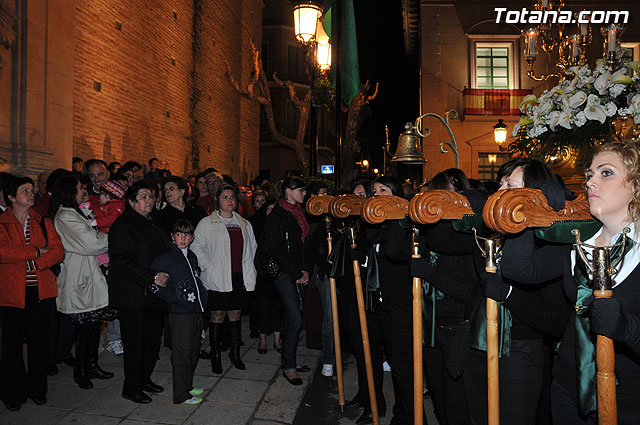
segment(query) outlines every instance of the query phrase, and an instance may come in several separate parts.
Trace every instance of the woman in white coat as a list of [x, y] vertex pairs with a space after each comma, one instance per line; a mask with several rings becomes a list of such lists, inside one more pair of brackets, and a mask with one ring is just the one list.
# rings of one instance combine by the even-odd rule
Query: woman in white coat
[[87, 200], [87, 190], [75, 175], [61, 177], [55, 184], [52, 193], [51, 215], [54, 219], [55, 228], [61, 239], [63, 245], [65, 256], [58, 279], [58, 311], [68, 315], [77, 327], [76, 362], [73, 375], [75, 381], [82, 390], [92, 388], [91, 379], [108, 379], [114, 377], [113, 373], [104, 371], [97, 363], [102, 321], [112, 319], [113, 311], [109, 309], [107, 282], [98, 265], [96, 256], [107, 252], [108, 248], [107, 234], [98, 231], [95, 221], [81, 212], [79, 205]]
[[230, 185], [220, 186], [214, 195], [216, 209], [211, 215], [201, 220], [196, 228], [191, 248], [198, 258], [198, 263], [202, 270], [201, 279], [209, 292], [207, 309], [211, 311], [210, 336], [212, 373], [222, 374], [220, 340], [219, 335], [224, 316], [228, 315], [231, 340], [229, 356], [233, 365], [238, 369], [244, 370], [245, 366], [240, 358], [241, 326], [241, 310], [248, 307], [248, 292], [255, 290], [256, 276], [254, 258], [257, 246], [251, 224], [236, 212], [238, 196], [237, 188]]

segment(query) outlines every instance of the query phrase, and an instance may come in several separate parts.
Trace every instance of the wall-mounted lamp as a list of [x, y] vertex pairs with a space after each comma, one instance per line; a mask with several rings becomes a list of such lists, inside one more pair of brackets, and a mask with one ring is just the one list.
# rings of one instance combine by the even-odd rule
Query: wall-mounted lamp
[[498, 123], [497, 124], [493, 126], [494, 132], [494, 137], [495, 143], [499, 145], [500, 147], [506, 141], [507, 137], [507, 125], [503, 123], [503, 119], [498, 119]]

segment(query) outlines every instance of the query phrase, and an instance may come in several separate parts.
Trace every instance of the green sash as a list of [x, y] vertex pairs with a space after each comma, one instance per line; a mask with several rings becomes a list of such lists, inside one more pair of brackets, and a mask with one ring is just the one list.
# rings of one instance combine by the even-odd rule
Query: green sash
[[[444, 294], [424, 279], [422, 281], [422, 314], [424, 326], [423, 327], [423, 344], [428, 341], [431, 348], [435, 348], [435, 330], [436, 322], [435, 318], [436, 310], [436, 301], [444, 299]], [[429, 260], [432, 266], [435, 266], [438, 256], [436, 252], [431, 252]], [[426, 334], [428, 330], [431, 334]]]
[[[591, 331], [589, 319], [586, 313], [589, 305], [584, 305], [584, 301], [593, 295], [592, 283], [589, 277], [587, 267], [576, 252], [576, 261], [573, 272], [573, 276], [578, 285], [577, 290], [577, 298], [575, 307], [576, 313], [574, 317], [575, 347], [577, 397], [578, 411], [585, 416], [597, 409], [596, 388], [596, 354], [595, 345], [591, 337]], [[612, 263], [621, 255], [621, 247], [617, 246], [610, 251], [610, 259]], [[632, 248], [633, 240], [628, 237], [623, 256]], [[622, 236], [616, 242], [621, 240]]]
[[571, 230], [576, 229], [580, 230], [581, 239], [586, 240], [590, 238], [601, 228], [602, 224], [594, 220], [589, 221], [556, 222], [545, 228], [539, 228], [535, 230], [536, 237], [549, 242], [567, 244], [571, 244], [575, 243], [575, 237], [571, 232]]
[[365, 290], [365, 305], [366, 311], [374, 312], [376, 303], [375, 300], [379, 295], [380, 284], [379, 283], [379, 270], [375, 245], [372, 245], [368, 253], [367, 276], [367, 280]]
[[328, 261], [331, 265], [327, 273], [329, 277], [333, 278], [337, 278], [344, 277], [348, 261], [347, 257], [348, 251], [347, 253], [348, 238], [344, 235], [336, 240], [332, 247], [332, 251], [328, 257]]
[[[483, 297], [471, 319], [472, 347], [483, 351], [487, 351], [487, 337], [486, 304], [485, 299]], [[498, 328], [499, 350], [499, 357], [505, 356], [510, 357], [510, 352], [512, 317], [510, 311], [500, 302], [498, 302]]]

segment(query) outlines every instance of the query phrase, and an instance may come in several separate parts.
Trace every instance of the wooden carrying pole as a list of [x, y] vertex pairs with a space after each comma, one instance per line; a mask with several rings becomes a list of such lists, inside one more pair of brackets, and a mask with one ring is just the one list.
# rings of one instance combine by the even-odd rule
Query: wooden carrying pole
[[[414, 276], [412, 289], [413, 329], [413, 368], [414, 374], [413, 381], [414, 403], [414, 425], [423, 425], [423, 364], [422, 360], [423, 356], [422, 313], [422, 286], [420, 278]], [[409, 202], [405, 199], [393, 196], [380, 196], [369, 198], [362, 207], [361, 217], [369, 223], [376, 224], [388, 219], [401, 219], [405, 218], [408, 212], [408, 206]], [[419, 234], [417, 229], [414, 225], [413, 232], [413, 247], [412, 258], [420, 258], [418, 245], [419, 239]]]
[[[501, 190], [491, 195], [484, 206], [483, 215], [484, 222], [488, 227], [501, 233], [518, 233], [529, 227], [547, 227], [557, 222], [568, 221], [591, 220], [588, 203], [583, 195], [578, 196], [575, 201], [567, 201], [564, 210], [556, 211], [549, 206], [545, 197], [540, 190], [527, 188]], [[492, 412], [499, 408], [499, 401], [496, 396], [492, 396], [492, 392], [498, 392], [499, 388], [496, 383], [495, 389], [491, 389], [492, 369], [491, 364], [488, 364], [489, 387], [489, 424], [498, 423], [492, 421]], [[489, 322], [489, 316], [493, 319], [494, 313], [493, 309], [497, 307], [497, 303], [487, 299], [487, 329], [488, 361], [492, 360], [489, 350], [490, 328], [497, 328], [497, 320], [494, 324]], [[495, 342], [491, 342], [496, 348], [492, 349], [497, 363], [497, 332], [496, 331]], [[495, 268], [487, 263], [487, 272], [495, 272]], [[613, 382], [613, 394], [615, 398], [615, 376]], [[487, 261], [489, 261], [489, 248], [487, 247]], [[496, 416], [493, 420], [497, 421], [500, 418]], [[495, 370], [497, 374], [497, 364]]]
[[[609, 338], [603, 335], [597, 335], [596, 344], [597, 388], [597, 398], [598, 420], [599, 425], [617, 425], [617, 409], [615, 363], [615, 354], [613, 341]], [[600, 247], [593, 250], [593, 264], [594, 298], [611, 298], [613, 294], [611, 284], [611, 277], [610, 273], [611, 269], [609, 253], [607, 248]]]
[[[345, 401], [344, 394], [344, 385], [342, 365], [341, 347], [337, 299], [336, 283], [335, 278], [329, 278], [332, 313], [332, 318], [335, 356], [336, 360], [336, 371], [340, 411], [344, 412]], [[325, 195], [310, 198], [307, 202], [306, 207], [307, 211], [312, 215], [328, 214], [329, 210], [329, 203], [335, 198], [332, 196]], [[328, 255], [332, 252], [332, 238], [330, 228], [330, 216], [326, 215], [325, 220], [326, 229], [327, 233]]]
[[[414, 360], [413, 364], [414, 378], [414, 424], [419, 425], [423, 425], [423, 343], [422, 310], [422, 278], [413, 276], [412, 299], [413, 321], [413, 356]], [[414, 224], [412, 236], [412, 259], [420, 259], [419, 248], [419, 231]]]
[[[499, 425], [500, 421], [499, 390], [499, 349], [498, 326], [497, 314], [498, 306], [496, 301], [490, 298], [486, 298], [486, 315], [487, 371], [488, 407], [488, 425]], [[497, 255], [497, 246], [496, 239], [489, 238], [484, 240], [485, 246], [483, 253], [486, 261], [485, 271], [489, 273], [497, 273], [496, 259]]]
[[[354, 258], [353, 263], [354, 279], [357, 301], [364, 354], [367, 381], [371, 411], [372, 421], [374, 425], [379, 425], [379, 418], [373, 373], [368, 329], [360, 270], [360, 265], [357, 258]], [[333, 216], [339, 218], [346, 218], [352, 215], [359, 215], [363, 203], [366, 199], [353, 195], [342, 195], [334, 199], [330, 205], [330, 211]], [[356, 249], [355, 233], [353, 228], [345, 228], [350, 239], [351, 248]]]

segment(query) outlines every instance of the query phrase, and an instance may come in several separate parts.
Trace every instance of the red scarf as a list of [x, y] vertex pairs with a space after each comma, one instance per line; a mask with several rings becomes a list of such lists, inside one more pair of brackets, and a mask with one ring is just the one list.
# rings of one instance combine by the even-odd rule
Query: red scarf
[[287, 201], [283, 198], [278, 201], [278, 205], [293, 215], [301, 229], [301, 240], [304, 244], [304, 241], [309, 233], [309, 225], [299, 203], [292, 204]]

